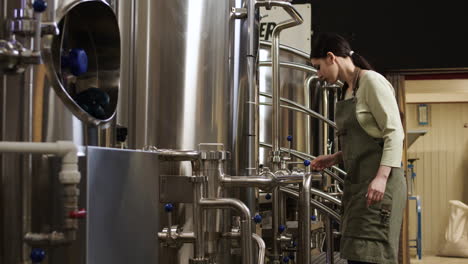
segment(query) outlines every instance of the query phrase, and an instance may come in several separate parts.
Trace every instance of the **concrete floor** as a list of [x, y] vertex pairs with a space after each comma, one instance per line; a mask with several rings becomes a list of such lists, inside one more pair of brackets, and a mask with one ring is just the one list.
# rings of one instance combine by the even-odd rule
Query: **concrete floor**
[[416, 258], [412, 258], [411, 260], [411, 264], [468, 264], [468, 258], [442, 257], [440, 257], [432, 255], [422, 255], [422, 259], [420, 260]]

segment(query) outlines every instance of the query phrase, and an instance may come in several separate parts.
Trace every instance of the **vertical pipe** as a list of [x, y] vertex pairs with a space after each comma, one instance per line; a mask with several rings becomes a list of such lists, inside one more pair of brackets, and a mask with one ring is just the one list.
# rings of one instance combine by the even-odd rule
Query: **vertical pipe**
[[[258, 31], [257, 14], [258, 12], [255, 6], [255, 0], [246, 0], [244, 3], [247, 8], [247, 17], [242, 28], [247, 30], [247, 49], [245, 60], [240, 60], [246, 63], [241, 68], [245, 67], [246, 71], [247, 83], [246, 92], [240, 91], [243, 96], [241, 99], [245, 113], [242, 114], [243, 119], [241, 120], [243, 129], [240, 136], [241, 144], [243, 144], [240, 149], [244, 151], [239, 155], [246, 155], [246, 158], [241, 158], [242, 162], [240, 165], [241, 170], [238, 175], [243, 175], [250, 176], [257, 175], [257, 168], [259, 143], [258, 134], [258, 104], [259, 98], [257, 74], [257, 63], [259, 39]], [[246, 188], [244, 197], [244, 201], [251, 210], [251, 215], [256, 211], [255, 188]]]
[[[195, 239], [194, 248], [194, 259], [204, 259], [204, 247], [203, 228], [202, 209], [200, 205], [200, 201], [203, 196], [203, 183], [201, 182], [194, 183], [193, 204], [193, 223]], [[199, 177], [200, 169], [198, 162], [192, 162], [193, 171], [194, 171], [195, 177]]]
[[311, 260], [310, 255], [310, 243], [311, 239], [310, 220], [311, 213], [310, 204], [310, 194], [312, 174], [310, 173], [306, 173], [302, 185], [302, 189], [299, 201], [300, 211], [301, 214], [299, 224], [300, 231], [299, 252], [298, 259], [299, 257], [299, 263], [309, 264]]
[[[272, 84], [273, 88], [272, 105], [272, 113], [273, 117], [272, 122], [272, 145], [273, 159], [273, 163], [279, 163], [279, 157], [280, 145], [279, 146], [280, 129], [279, 125], [280, 121], [280, 93], [279, 56], [279, 49], [280, 35], [276, 27], [273, 35], [271, 56], [272, 58]], [[274, 172], [278, 169], [274, 167]]]
[[325, 223], [326, 241], [327, 241], [326, 246], [326, 256], [327, 264], [334, 264], [334, 257], [333, 240], [332, 225], [331, 227], [332, 222], [330, 216], [325, 216]]
[[280, 234], [279, 233], [279, 210], [280, 194], [279, 187], [275, 187], [273, 191], [272, 204], [272, 231], [273, 237], [272, 235], [273, 253], [273, 259], [274, 259], [273, 263], [279, 263], [279, 258], [280, 242], [278, 239]]
[[[326, 86], [322, 86], [322, 114], [325, 118], [329, 119], [329, 107], [328, 98], [329, 92], [328, 94], [328, 89]], [[325, 155], [329, 154], [328, 147], [329, 131], [329, 127], [327, 123], [321, 122], [322, 126], [323, 140], [322, 145], [323, 151], [323, 155]], [[323, 180], [323, 190], [326, 191], [330, 185], [331, 181], [331, 177], [326, 175], [324, 175]]]

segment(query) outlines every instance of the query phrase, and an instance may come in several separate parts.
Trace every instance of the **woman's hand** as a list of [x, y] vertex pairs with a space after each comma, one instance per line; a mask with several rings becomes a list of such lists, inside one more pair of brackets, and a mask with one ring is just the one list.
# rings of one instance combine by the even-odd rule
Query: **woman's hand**
[[341, 152], [337, 152], [337, 153], [329, 155], [323, 155], [319, 156], [311, 162], [311, 166], [313, 170], [320, 171], [324, 169], [332, 166], [338, 163], [339, 163], [339, 157], [341, 157]]
[[387, 180], [389, 176], [391, 171], [391, 167], [385, 166], [380, 166], [376, 176], [375, 177], [369, 185], [368, 190], [366, 195], [367, 199], [367, 206], [369, 206], [374, 203], [378, 202], [382, 200], [385, 192]]

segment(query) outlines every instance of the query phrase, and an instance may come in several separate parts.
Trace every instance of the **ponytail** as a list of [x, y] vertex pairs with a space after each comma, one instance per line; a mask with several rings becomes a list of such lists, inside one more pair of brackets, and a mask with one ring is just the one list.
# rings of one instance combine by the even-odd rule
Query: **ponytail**
[[355, 52], [351, 51], [350, 54], [350, 56], [354, 65], [362, 69], [369, 70], [374, 70], [374, 69], [370, 64], [364, 57], [360, 55]]

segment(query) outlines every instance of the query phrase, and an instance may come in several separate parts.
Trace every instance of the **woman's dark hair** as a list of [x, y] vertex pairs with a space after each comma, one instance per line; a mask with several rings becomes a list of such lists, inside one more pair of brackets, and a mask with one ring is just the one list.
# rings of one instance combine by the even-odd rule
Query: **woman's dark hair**
[[349, 43], [346, 39], [339, 35], [334, 33], [320, 33], [318, 34], [314, 34], [312, 38], [312, 46], [310, 58], [318, 59], [326, 57], [328, 52], [332, 52], [335, 56], [346, 57], [350, 57], [355, 65], [359, 68], [369, 70], [373, 70], [373, 67], [368, 63], [366, 59], [358, 54], [352, 50]]

